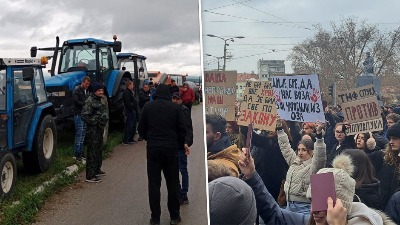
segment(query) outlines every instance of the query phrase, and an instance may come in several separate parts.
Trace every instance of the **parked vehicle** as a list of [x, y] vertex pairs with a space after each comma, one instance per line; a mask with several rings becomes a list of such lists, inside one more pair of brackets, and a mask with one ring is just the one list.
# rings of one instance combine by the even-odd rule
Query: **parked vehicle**
[[42, 64], [46, 63], [47, 59], [17, 58], [0, 58], [0, 169], [1, 173], [0, 180], [0, 200], [13, 191], [17, 175], [16, 162], [14, 155], [18, 153], [22, 152], [22, 158], [25, 171], [32, 173], [43, 172], [47, 170], [54, 160], [56, 152], [57, 134], [55, 119], [55, 110], [52, 103], [47, 99], [45, 88], [45, 83], [42, 71]]
[[[76, 86], [80, 84], [84, 76], [89, 76], [91, 80], [101, 82], [105, 87], [105, 95], [107, 96], [111, 122], [119, 122], [123, 120], [123, 102], [122, 97], [126, 82], [133, 79], [130, 71], [124, 71], [119, 69], [116, 53], [121, 51], [122, 43], [114, 36], [114, 42], [91, 38], [75, 39], [64, 41], [61, 47], [59, 47], [59, 37], [56, 38], [56, 46], [48, 48], [38, 48], [35, 46], [31, 48], [31, 56], [35, 57], [38, 50], [53, 51], [51, 73], [50, 77], [46, 78], [46, 92], [48, 93], [49, 99], [53, 103], [56, 110], [57, 118], [57, 122], [61, 123], [66, 119], [73, 117], [72, 104], [72, 93]], [[58, 69], [56, 71], [56, 65], [58, 65]]]

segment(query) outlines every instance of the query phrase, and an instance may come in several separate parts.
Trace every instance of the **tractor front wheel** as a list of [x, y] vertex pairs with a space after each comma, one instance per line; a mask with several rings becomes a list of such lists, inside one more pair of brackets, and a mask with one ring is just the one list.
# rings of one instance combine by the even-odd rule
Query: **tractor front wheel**
[[0, 173], [1, 171], [0, 180], [0, 200], [4, 199], [4, 198], [10, 194], [15, 185], [17, 175], [16, 164], [15, 158], [12, 153], [6, 153], [0, 160]]
[[54, 118], [50, 115], [44, 116], [36, 130], [32, 150], [30, 151], [23, 152], [23, 161], [25, 170], [30, 173], [35, 173], [48, 171], [47, 170], [54, 160], [56, 152], [57, 137], [57, 133], [56, 126]]

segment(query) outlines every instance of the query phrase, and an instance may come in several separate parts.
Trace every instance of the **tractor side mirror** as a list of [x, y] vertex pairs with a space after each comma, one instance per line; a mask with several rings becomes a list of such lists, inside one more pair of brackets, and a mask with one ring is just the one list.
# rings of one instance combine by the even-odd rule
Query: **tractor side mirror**
[[38, 47], [35, 46], [31, 47], [30, 52], [31, 57], [36, 57], [37, 55], [37, 48]]
[[113, 47], [113, 51], [116, 52], [121, 52], [122, 46], [122, 42], [120, 41], [114, 41]]
[[33, 80], [34, 74], [34, 69], [31, 67], [27, 67], [22, 69], [23, 81], [29, 81]]

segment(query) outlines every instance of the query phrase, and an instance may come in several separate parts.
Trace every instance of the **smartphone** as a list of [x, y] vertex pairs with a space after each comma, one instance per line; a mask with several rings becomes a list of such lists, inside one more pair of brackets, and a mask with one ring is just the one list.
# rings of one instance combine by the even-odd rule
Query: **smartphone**
[[247, 158], [250, 158], [250, 156], [251, 142], [253, 130], [253, 126], [254, 125], [250, 124], [249, 123], [247, 133], [246, 144], [247, 152], [245, 154]]
[[327, 204], [327, 200], [330, 196], [333, 200], [334, 206], [336, 202], [336, 193], [335, 188], [334, 177], [332, 172], [327, 172], [329, 173], [325, 173], [315, 174], [310, 176], [311, 194], [311, 200], [312, 198], [311, 205], [312, 211], [326, 211], [328, 207]]

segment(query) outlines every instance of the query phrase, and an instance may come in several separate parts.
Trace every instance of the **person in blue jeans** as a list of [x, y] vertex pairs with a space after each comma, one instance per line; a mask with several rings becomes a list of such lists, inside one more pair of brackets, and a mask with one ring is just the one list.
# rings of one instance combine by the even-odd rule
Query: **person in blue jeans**
[[182, 100], [180, 95], [179, 92], [176, 92], [172, 94], [172, 101], [182, 107], [184, 115], [185, 115], [185, 126], [187, 130], [187, 134], [185, 140], [184, 147], [183, 149], [179, 149], [178, 153], [179, 167], [180, 172], [182, 177], [182, 181], [180, 187], [180, 203], [181, 205], [188, 204], [189, 202], [187, 195], [189, 187], [189, 176], [187, 166], [187, 155], [190, 153], [184, 149], [189, 149], [189, 148], [193, 143], [193, 130], [191, 116], [190, 112], [188, 108], [182, 104]]
[[83, 157], [83, 151], [84, 141], [86, 130], [86, 124], [82, 121], [81, 117], [81, 113], [86, 100], [89, 95], [88, 89], [90, 85], [91, 81], [89, 77], [85, 76], [82, 80], [81, 84], [74, 89], [72, 96], [73, 104], [72, 103], [73, 108], [75, 128], [76, 132], [75, 135], [74, 154], [74, 158], [79, 161], [82, 161]]

